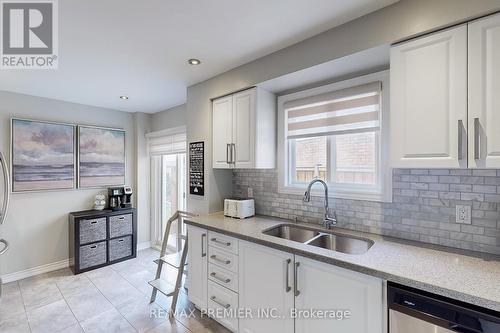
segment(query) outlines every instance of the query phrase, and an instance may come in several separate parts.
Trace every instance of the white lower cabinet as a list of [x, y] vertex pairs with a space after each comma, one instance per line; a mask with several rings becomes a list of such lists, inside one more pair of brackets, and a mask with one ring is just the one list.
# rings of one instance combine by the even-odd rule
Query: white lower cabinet
[[238, 332], [239, 328], [239, 322], [238, 311], [239, 307], [238, 282], [238, 240], [232, 237], [209, 231], [208, 234], [208, 273], [205, 274], [208, 280], [207, 305], [207, 314], [212, 318], [233, 332]]
[[209, 263], [208, 275], [208, 279], [213, 281], [235, 292], [238, 292], [238, 274], [227, 270], [216, 265]]
[[[240, 319], [240, 332], [245, 333], [275, 332], [280, 333], [383, 333], [384, 318], [383, 283], [380, 279], [336, 267], [332, 265], [246, 242], [240, 242], [239, 281], [240, 308], [253, 310], [254, 318]], [[258, 309], [285, 318], [256, 318], [255, 314]]]
[[[247, 242], [240, 241], [239, 248], [239, 293], [240, 309], [251, 309], [253, 318], [240, 318], [240, 333], [294, 332], [294, 321], [289, 315], [294, 304], [293, 285], [293, 255], [266, 247]], [[260, 317], [257, 311], [271, 310], [275, 311], [274, 315], [286, 316], [282, 319], [265, 318], [264, 312]]]
[[[202, 309], [207, 309], [209, 315], [233, 332], [248, 333], [380, 333], [384, 332], [385, 314], [383, 284], [382, 280], [335, 266], [249, 242], [235, 239], [224, 235], [224, 241], [207, 245], [207, 230], [188, 226], [189, 256], [189, 280], [188, 290], [189, 300]], [[216, 241], [223, 237], [212, 237]], [[232, 244], [239, 244], [231, 248]]]
[[238, 332], [238, 319], [237, 315], [238, 303], [238, 294], [212, 281], [208, 281], [208, 314], [227, 328], [234, 332]]
[[[317, 313], [317, 318], [295, 317], [295, 333], [337, 333], [383, 333], [383, 282], [379, 279], [299, 256], [295, 256], [295, 265], [298, 265], [296, 279], [298, 294], [295, 298], [295, 307], [298, 313], [303, 310], [326, 310], [323, 314]], [[320, 317], [332, 316], [336, 318], [320, 319]], [[307, 311], [304, 315], [308, 315]]]
[[207, 285], [208, 281], [207, 270], [208, 270], [207, 255], [208, 251], [207, 246], [207, 231], [204, 229], [192, 226], [187, 226], [188, 240], [188, 245], [189, 253], [188, 257], [189, 277], [187, 280], [188, 295], [188, 299], [200, 309], [205, 309], [207, 306]]

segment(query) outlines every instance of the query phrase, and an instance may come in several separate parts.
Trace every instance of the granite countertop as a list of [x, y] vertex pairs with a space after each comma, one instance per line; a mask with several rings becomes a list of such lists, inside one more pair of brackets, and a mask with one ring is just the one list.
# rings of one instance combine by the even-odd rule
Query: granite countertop
[[[428, 247], [421, 243], [403, 240], [372, 234], [353, 231], [334, 227], [331, 231], [348, 235], [370, 239], [374, 241], [374, 245], [364, 254], [358, 255], [345, 254], [263, 234], [263, 230], [285, 223], [295, 223], [290, 221], [271, 217], [257, 216], [243, 220], [224, 217], [222, 213], [187, 218], [185, 223], [215, 231], [245, 240], [314, 259], [390, 281], [438, 294], [500, 312], [500, 258], [495, 256], [471, 256], [442, 247]], [[308, 227], [315, 227], [315, 225], [303, 224]]]

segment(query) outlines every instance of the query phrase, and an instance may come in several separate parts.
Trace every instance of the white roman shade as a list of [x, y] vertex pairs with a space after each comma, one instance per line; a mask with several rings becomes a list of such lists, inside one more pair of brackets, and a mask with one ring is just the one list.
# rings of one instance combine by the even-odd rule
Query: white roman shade
[[149, 154], [152, 155], [162, 155], [182, 153], [186, 152], [186, 132], [179, 128], [178, 130], [172, 131], [163, 131], [150, 133], [146, 134], [148, 142]]
[[287, 139], [322, 136], [378, 130], [380, 126], [380, 106], [381, 82], [373, 82], [367, 84], [299, 99], [286, 102], [284, 106], [286, 118]]

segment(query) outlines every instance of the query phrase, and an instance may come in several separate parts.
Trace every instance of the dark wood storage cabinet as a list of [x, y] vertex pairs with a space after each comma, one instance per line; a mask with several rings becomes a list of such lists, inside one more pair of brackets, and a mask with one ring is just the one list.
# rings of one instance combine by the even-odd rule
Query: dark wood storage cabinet
[[136, 210], [132, 208], [115, 211], [110, 210], [98, 211], [92, 210], [69, 213], [69, 249], [70, 267], [75, 275], [87, 271], [136, 257], [137, 239], [137, 233]]

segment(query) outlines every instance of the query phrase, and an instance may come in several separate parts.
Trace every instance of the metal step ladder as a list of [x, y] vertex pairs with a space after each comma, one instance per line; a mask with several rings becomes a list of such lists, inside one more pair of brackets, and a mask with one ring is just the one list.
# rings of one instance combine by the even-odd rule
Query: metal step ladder
[[[170, 254], [167, 254], [168, 237], [170, 233], [171, 224], [177, 220], [180, 226], [183, 218], [196, 216], [197, 215], [187, 212], [181, 211], [177, 211], [168, 221], [165, 229], [162, 246], [159, 259], [154, 260], [157, 265], [155, 280], [148, 282], [153, 288], [150, 301], [152, 303], [156, 300], [157, 292], [159, 291], [168, 297], [173, 297], [170, 310], [169, 311], [169, 317], [171, 317], [175, 312], [179, 292], [181, 287], [183, 274], [184, 274], [185, 270], [188, 248], [188, 240], [186, 235], [186, 237], [182, 251]], [[163, 269], [163, 264], [166, 264], [178, 270], [175, 286], [173, 286], [165, 280], [161, 278], [161, 276]], [[180, 244], [179, 248], [182, 247], [182, 241], [179, 237]]]

